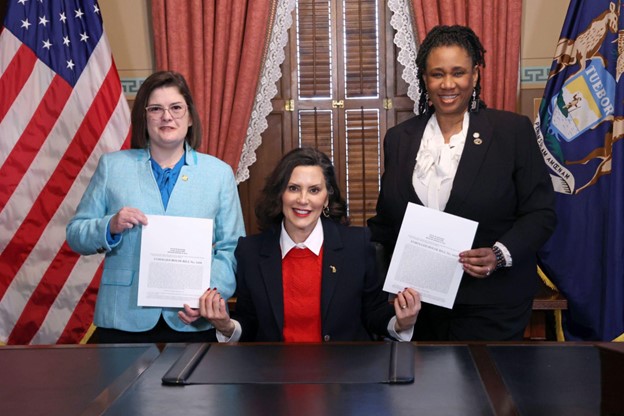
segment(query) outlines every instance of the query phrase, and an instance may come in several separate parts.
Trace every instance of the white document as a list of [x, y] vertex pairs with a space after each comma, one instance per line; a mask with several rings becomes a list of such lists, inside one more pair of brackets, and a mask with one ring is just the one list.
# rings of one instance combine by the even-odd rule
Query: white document
[[138, 306], [181, 307], [185, 304], [195, 308], [199, 307], [199, 298], [210, 286], [210, 277], [212, 254], [213, 219], [148, 215], [148, 225], [142, 227], [140, 262], [138, 292]]
[[477, 228], [477, 222], [411, 203], [409, 202], [389, 268], [383, 290], [393, 294], [408, 287], [414, 288], [421, 294], [421, 301], [452, 309], [463, 274], [462, 265], [459, 261], [459, 253], [471, 248]]

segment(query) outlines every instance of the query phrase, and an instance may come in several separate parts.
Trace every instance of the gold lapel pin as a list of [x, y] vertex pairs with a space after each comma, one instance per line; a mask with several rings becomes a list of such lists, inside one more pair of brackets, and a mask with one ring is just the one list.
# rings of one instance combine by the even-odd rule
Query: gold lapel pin
[[188, 180], [188, 176], [187, 175], [183, 175], [182, 178], [183, 181], [187, 181]]
[[336, 273], [336, 267], [332, 265], [328, 266], [330, 267], [332, 273]]
[[472, 134], [474, 139], [473, 142], [475, 145], [481, 145], [483, 142], [481, 138], [480, 137], [480, 133], [476, 132]]

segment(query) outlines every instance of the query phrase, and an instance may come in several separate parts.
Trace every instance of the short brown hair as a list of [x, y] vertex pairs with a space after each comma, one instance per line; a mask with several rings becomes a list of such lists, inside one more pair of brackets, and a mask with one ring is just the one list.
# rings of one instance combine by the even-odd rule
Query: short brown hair
[[191, 94], [190, 89], [184, 77], [179, 73], [172, 71], [160, 71], [152, 74], [143, 82], [137, 94], [131, 114], [132, 129], [131, 144], [131, 149], [147, 148], [149, 139], [147, 132], [147, 123], [145, 107], [146, 107], [151, 94], [155, 89], [163, 87], [177, 87], [180, 94], [184, 97], [192, 123], [187, 132], [186, 141], [191, 148], [196, 149], [200, 146], [202, 139], [202, 132], [200, 119]]

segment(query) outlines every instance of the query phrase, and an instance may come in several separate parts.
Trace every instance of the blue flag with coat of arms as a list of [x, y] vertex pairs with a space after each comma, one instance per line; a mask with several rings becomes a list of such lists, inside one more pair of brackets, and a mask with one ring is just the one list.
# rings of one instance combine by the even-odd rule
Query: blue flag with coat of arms
[[613, 340], [624, 334], [624, 139], [624, 19], [621, 1], [597, 0], [571, 0], [555, 53], [544, 95], [535, 124], [539, 144], [550, 173], [557, 196], [558, 224], [554, 234], [539, 253], [540, 267], [568, 300], [568, 310], [563, 313], [563, 329], [567, 340]]

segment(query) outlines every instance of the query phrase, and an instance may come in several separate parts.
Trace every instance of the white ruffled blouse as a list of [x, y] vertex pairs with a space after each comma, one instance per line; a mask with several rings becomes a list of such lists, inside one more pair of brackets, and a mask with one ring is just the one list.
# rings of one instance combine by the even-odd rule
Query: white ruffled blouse
[[469, 115], [466, 111], [462, 125], [462, 130], [451, 137], [449, 143], [445, 144], [435, 113], [431, 117], [427, 123], [416, 159], [416, 164], [413, 174], [412, 180], [414, 188], [419, 198], [425, 206], [442, 211], [444, 210], [449, 198], [453, 182], [464, 147], [469, 124]]

